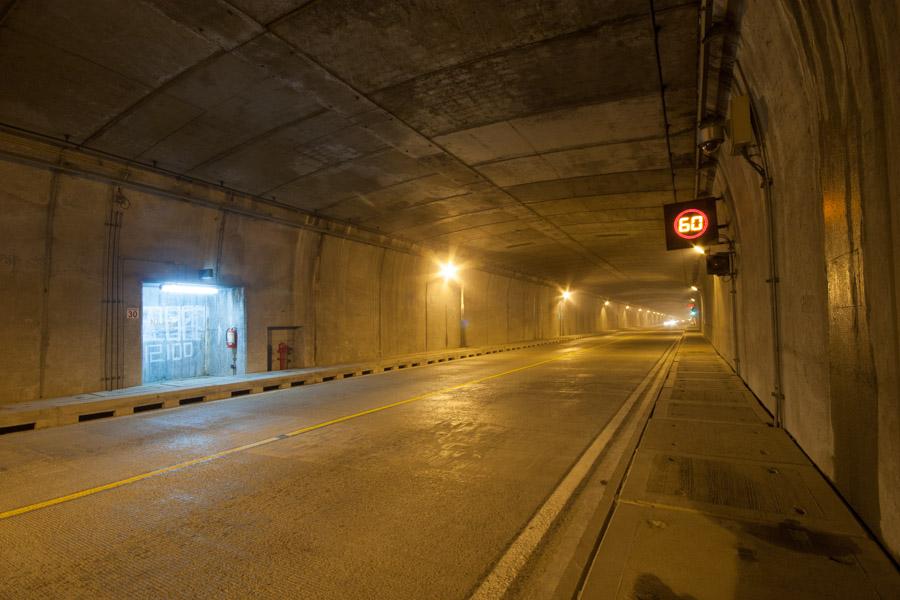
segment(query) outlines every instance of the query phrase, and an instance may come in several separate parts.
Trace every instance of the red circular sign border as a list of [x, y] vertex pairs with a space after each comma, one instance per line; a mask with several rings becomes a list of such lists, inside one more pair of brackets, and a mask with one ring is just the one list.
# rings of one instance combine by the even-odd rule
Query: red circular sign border
[[[709, 228], [709, 216], [702, 210], [695, 208], [687, 208], [678, 214], [673, 221], [673, 228], [677, 236], [686, 240], [693, 240], [703, 236]], [[703, 229], [695, 235], [690, 236], [684, 235], [678, 231], [678, 221], [687, 213], [697, 213], [703, 216], [704, 222]]]

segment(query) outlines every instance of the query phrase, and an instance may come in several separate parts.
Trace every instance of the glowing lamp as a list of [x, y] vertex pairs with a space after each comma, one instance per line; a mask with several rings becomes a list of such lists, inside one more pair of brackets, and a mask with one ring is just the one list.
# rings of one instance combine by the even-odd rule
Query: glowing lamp
[[165, 283], [160, 286], [161, 293], [195, 295], [214, 295], [218, 293], [220, 288], [216, 286], [200, 284], [178, 283]]
[[458, 273], [458, 267], [451, 262], [447, 262], [440, 265], [440, 275], [447, 281], [455, 279]]

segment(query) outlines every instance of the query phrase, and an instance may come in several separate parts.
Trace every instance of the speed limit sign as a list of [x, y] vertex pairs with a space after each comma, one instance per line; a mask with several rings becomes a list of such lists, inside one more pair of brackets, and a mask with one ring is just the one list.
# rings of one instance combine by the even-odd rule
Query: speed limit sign
[[718, 241], [718, 228], [716, 210], [716, 200], [712, 198], [705, 198], [691, 201], [664, 205], [665, 237], [667, 250], [685, 249], [695, 245], [702, 246], [715, 245]]

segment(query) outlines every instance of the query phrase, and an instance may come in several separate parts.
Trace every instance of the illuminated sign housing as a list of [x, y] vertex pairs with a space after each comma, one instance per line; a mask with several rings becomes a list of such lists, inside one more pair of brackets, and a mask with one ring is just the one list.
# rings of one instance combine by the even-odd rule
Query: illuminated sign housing
[[708, 246], [718, 243], [718, 226], [716, 214], [716, 200], [711, 198], [664, 205], [665, 232], [667, 250], [677, 250], [689, 248], [693, 246]]

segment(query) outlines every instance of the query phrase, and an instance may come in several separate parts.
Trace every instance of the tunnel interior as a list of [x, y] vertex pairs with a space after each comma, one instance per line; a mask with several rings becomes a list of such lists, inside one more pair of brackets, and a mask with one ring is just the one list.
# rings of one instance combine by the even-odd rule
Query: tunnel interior
[[[641, 329], [695, 327], [839, 493], [894, 559], [900, 559], [900, 185], [900, 82], [896, 70], [900, 5], [895, 1], [808, 3], [743, 0], [456, 1], [232, 0], [227, 2], [0, 0], [0, 347], [4, 348], [0, 409], [202, 375], [240, 374], [364, 363], [370, 371], [399, 357]], [[711, 243], [667, 251], [665, 206], [697, 200], [711, 202], [716, 219]], [[165, 283], [218, 286], [215, 295], [162, 294]], [[238, 333], [235, 353], [225, 342], [231, 327]]]

